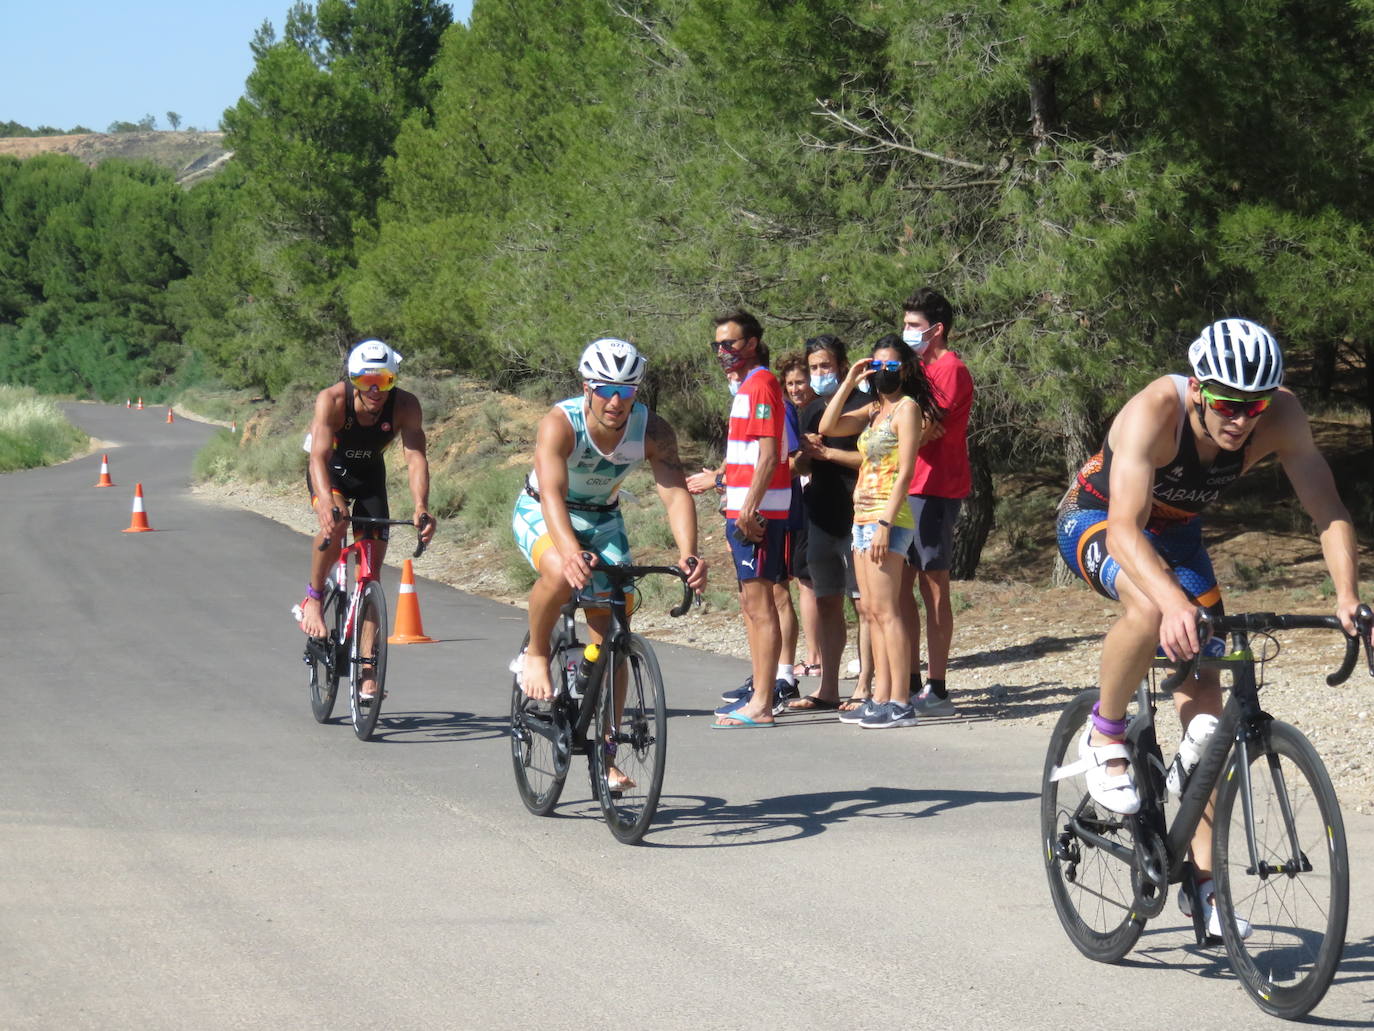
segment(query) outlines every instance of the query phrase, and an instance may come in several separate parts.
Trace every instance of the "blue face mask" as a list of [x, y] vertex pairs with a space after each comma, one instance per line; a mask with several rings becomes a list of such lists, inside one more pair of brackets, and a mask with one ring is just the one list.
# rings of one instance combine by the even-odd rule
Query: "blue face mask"
[[810, 384], [813, 391], [819, 396], [829, 396], [837, 390], [838, 384], [838, 377], [834, 372], [810, 376]]
[[927, 348], [929, 343], [925, 338], [928, 330], [924, 330], [911, 328], [903, 329], [902, 337], [903, 341], [909, 345], [918, 355], [922, 354]]
[[727, 384], [729, 392], [733, 397], [740, 391], [741, 380], [737, 378], [727, 378]]

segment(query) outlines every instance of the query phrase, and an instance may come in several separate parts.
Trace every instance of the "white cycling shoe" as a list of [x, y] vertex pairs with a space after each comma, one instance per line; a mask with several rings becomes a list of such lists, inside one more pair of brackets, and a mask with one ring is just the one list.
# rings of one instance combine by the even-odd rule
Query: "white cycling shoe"
[[[1214, 888], [1212, 879], [1208, 879], [1197, 886], [1203, 899], [1206, 930], [1209, 935], [1220, 938], [1223, 934], [1218, 910], [1214, 903]], [[1191, 894], [1184, 885], [1180, 890], [1178, 897], [1179, 908], [1185, 916], [1192, 917], [1192, 901]], [[1253, 930], [1252, 925], [1238, 914], [1233, 915], [1239, 935], [1242, 940], [1249, 938]]]
[[1129, 764], [1126, 773], [1117, 774], [1110, 771], [1106, 764], [1117, 759], [1130, 760], [1124, 744], [1115, 742], [1095, 746], [1089, 743], [1092, 728], [1091, 721], [1079, 740], [1078, 761], [1059, 767], [1051, 777], [1054, 781], [1082, 774], [1090, 795], [1098, 804], [1115, 813], [1128, 816], [1139, 811], [1141, 803]]

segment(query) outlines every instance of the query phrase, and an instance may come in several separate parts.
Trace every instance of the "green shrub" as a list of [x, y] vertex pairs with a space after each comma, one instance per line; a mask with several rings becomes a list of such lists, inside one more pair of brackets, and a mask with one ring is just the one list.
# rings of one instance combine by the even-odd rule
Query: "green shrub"
[[89, 437], [70, 424], [53, 401], [38, 396], [32, 389], [0, 385], [0, 472], [45, 466], [65, 461], [89, 445]]

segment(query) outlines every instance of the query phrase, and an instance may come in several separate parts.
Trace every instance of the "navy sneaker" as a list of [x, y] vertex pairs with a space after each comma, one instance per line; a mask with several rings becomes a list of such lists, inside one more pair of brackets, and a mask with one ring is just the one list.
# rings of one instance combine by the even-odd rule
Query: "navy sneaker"
[[788, 702], [800, 698], [800, 691], [797, 685], [783, 678], [778, 678], [775, 682], [772, 698], [773, 702], [772, 712], [775, 717], [788, 711]]
[[889, 702], [874, 706], [859, 722], [861, 729], [883, 729], [916, 725], [917, 715], [912, 705], [889, 701]]
[[721, 697], [724, 702], [737, 703], [752, 696], [753, 690], [753, 679], [751, 674], [740, 687], [723, 692]]
[[918, 695], [912, 698], [912, 703], [917, 712], [922, 715], [937, 716], [952, 716], [956, 714], [956, 709], [953, 703], [948, 697], [942, 698], [936, 695], [928, 687]]
[[855, 708], [847, 711], [843, 710], [837, 713], [838, 721], [845, 723], [858, 723], [876, 708], [872, 698], [864, 699], [862, 704]]

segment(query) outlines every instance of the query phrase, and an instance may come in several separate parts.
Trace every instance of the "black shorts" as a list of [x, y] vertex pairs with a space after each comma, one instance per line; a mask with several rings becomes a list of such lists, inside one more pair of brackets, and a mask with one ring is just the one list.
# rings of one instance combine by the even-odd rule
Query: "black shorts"
[[[390, 519], [384, 467], [366, 470], [361, 475], [338, 466], [330, 466], [331, 491], [343, 496], [350, 506], [350, 514], [354, 517]], [[389, 540], [389, 527], [365, 525], [361, 526], [355, 523], [353, 529], [355, 539], [360, 537], [381, 540]], [[318, 496], [311, 482], [308, 467], [305, 478], [310, 499], [313, 505]]]

